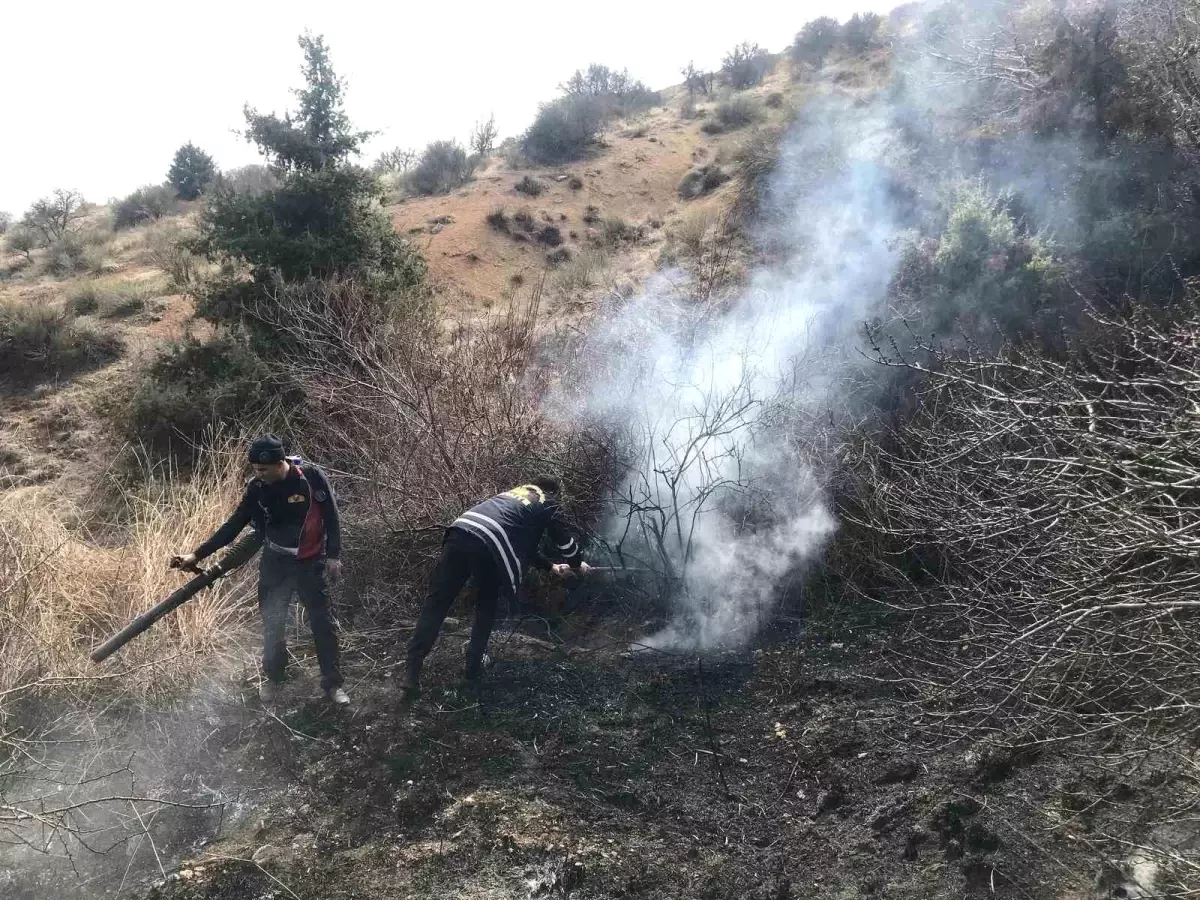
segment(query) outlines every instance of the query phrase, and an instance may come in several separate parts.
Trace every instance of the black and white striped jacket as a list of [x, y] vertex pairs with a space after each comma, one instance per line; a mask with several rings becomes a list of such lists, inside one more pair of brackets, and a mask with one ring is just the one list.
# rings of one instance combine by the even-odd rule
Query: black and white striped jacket
[[529, 564], [547, 571], [552, 564], [541, 553], [539, 548], [544, 534], [548, 534], [562, 560], [577, 569], [581, 561], [579, 546], [562, 522], [557, 503], [537, 486], [524, 485], [493, 497], [466, 511], [452, 523], [451, 528], [464, 531], [482, 540], [492, 553], [499, 571], [515, 592], [522, 582], [524, 570]]

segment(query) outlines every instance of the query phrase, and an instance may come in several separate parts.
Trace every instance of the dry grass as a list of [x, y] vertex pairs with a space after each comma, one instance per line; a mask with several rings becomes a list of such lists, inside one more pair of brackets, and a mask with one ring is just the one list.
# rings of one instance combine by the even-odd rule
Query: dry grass
[[119, 656], [100, 669], [86, 659], [90, 648], [179, 586], [183, 577], [167, 569], [169, 555], [192, 548], [222, 521], [240, 494], [240, 455], [224, 440], [207, 453], [189, 481], [153, 476], [137, 491], [120, 492], [121, 518], [127, 525], [127, 537], [121, 546], [106, 549], [89, 540], [87, 534], [71, 530], [64, 522], [83, 519], [53, 491], [17, 490], [0, 496], [0, 721], [13, 701], [35, 696], [57, 687], [87, 690], [108, 683], [94, 680], [100, 674], [129, 671], [119, 682], [122, 695], [144, 697], [184, 686], [205, 652], [217, 645], [244, 613], [245, 576], [235, 576], [197, 597], [122, 650]]

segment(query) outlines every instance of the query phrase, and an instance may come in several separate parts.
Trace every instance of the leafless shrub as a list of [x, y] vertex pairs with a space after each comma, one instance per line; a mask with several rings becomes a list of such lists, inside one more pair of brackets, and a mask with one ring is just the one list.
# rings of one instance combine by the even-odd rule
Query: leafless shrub
[[1134, 728], [1157, 728], [1195, 714], [1200, 698], [1191, 663], [1200, 649], [1200, 573], [1196, 571], [1198, 512], [1194, 486], [1200, 482], [1200, 431], [1193, 397], [1200, 388], [1200, 317], [1192, 307], [1163, 323], [1142, 314], [1112, 319], [1094, 312], [1087, 338], [1059, 357], [1016, 348], [995, 359], [975, 353], [953, 353], [918, 342], [912, 353], [880, 352], [881, 361], [924, 378], [916, 416], [886, 445], [874, 442], [857, 463], [861, 507], [852, 517], [861, 526], [894, 542], [893, 549], [907, 560], [908, 578], [897, 568], [882, 576], [884, 602], [913, 613], [926, 642], [917, 650], [943, 677], [914, 684], [942, 735], [992, 734], [1008, 743], [1025, 744]]
[[316, 282], [280, 297], [261, 313], [290, 344], [289, 370], [315, 406], [306, 412], [311, 445], [335, 466], [341, 461], [355, 472], [342, 494], [357, 505], [360, 541], [374, 559], [359, 569], [377, 576], [406, 572], [406, 581], [422, 589], [428, 560], [440, 543], [442, 530], [462, 509], [543, 469], [562, 473], [576, 509], [586, 519], [603, 486], [603, 450], [592, 436], [564, 431], [545, 418], [537, 401], [554, 375], [549, 367], [532, 365], [538, 348], [536, 329], [543, 285], [535, 285], [525, 303], [516, 303], [486, 321], [455, 326], [448, 340], [437, 337], [429, 321], [380, 319], [379, 306], [361, 302], [355, 294], [363, 288], [351, 282]]
[[1200, 150], [1200, 3], [1195, 0], [1156, 0], [1121, 9], [1120, 30], [1125, 37], [1132, 62], [1130, 74], [1144, 96], [1157, 98], [1163, 112], [1173, 124], [1178, 141], [1195, 152]]
[[80, 221], [85, 215], [83, 207], [84, 201], [82, 194], [76, 190], [56, 189], [50, 197], [40, 199], [32, 205], [23, 218], [23, 225], [39, 232], [46, 244], [50, 244], [77, 230]]
[[473, 128], [469, 140], [469, 147], [472, 153], [484, 159], [491, 155], [495, 147], [495, 143], [498, 136], [498, 129], [496, 125], [494, 116], [490, 116], [486, 122], [479, 123]]

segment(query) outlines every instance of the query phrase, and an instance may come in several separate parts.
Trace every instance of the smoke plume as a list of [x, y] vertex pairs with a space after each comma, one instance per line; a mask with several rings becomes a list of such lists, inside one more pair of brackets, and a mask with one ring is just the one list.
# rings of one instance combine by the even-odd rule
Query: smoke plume
[[814, 436], [805, 424], [837, 398], [850, 344], [864, 319], [880, 311], [897, 263], [896, 224], [888, 194], [888, 158], [901, 150], [883, 103], [856, 106], [831, 98], [809, 106], [788, 133], [764, 199], [760, 242], [780, 251], [774, 263], [753, 273], [741, 294], [718, 312], [687, 299], [685, 275], [668, 271], [616, 315], [592, 339], [593, 359], [605, 361], [589, 374], [584, 416], [616, 426], [626, 435], [632, 465], [607, 528], [607, 539], [623, 558], [634, 558], [662, 572], [671, 584], [677, 615], [667, 629], [645, 641], [654, 646], [703, 650], [745, 643], [769, 613], [783, 581], [819, 552], [836, 527], [822, 491], [823, 474], [808, 447]]

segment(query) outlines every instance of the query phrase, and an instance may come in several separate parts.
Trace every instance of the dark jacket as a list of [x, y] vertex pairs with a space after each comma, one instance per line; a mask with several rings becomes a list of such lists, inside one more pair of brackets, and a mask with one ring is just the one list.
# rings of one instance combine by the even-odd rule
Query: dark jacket
[[547, 533], [564, 561], [577, 569], [581, 561], [579, 546], [562, 522], [558, 504], [535, 485], [524, 485], [486, 500], [464, 513], [452, 523], [451, 528], [472, 534], [487, 546], [495, 560], [502, 582], [507, 582], [515, 592], [522, 582], [524, 570], [529, 564], [545, 570], [552, 564], [541, 554], [539, 547], [543, 537]]
[[324, 472], [313, 464], [292, 462], [287, 476], [278, 482], [268, 483], [256, 477], [248, 481], [242, 499], [234, 512], [212, 537], [194, 551], [198, 559], [203, 559], [233, 541], [246, 525], [251, 524], [265, 537], [267, 548], [303, 560], [322, 557], [338, 559], [341, 552], [341, 535], [340, 518], [334, 493]]

